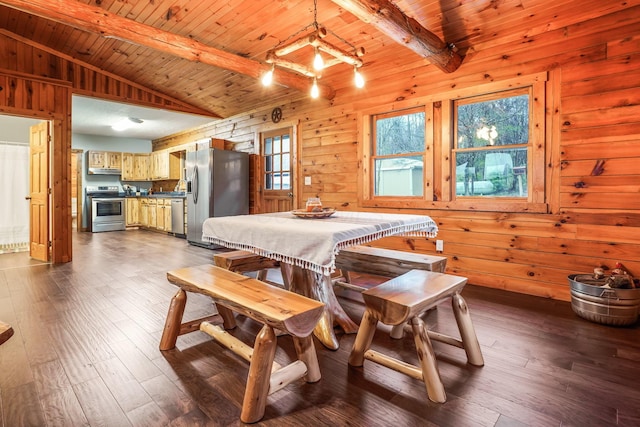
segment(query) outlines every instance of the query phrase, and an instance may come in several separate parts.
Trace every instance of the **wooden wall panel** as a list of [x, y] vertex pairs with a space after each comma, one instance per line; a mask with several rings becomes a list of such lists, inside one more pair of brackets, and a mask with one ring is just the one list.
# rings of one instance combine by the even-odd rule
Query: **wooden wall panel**
[[[364, 70], [375, 74], [376, 67], [387, 68], [378, 80], [368, 82], [364, 93], [347, 90], [338, 93], [332, 103], [301, 101], [280, 106], [286, 119], [300, 121], [299, 184], [304, 176], [312, 176], [312, 186], [300, 186], [299, 203], [307, 197], [319, 195], [325, 203], [345, 210], [365, 210], [358, 199], [359, 171], [362, 167], [358, 146], [361, 142], [356, 116], [360, 112], [375, 109], [381, 112], [430, 102], [459, 88], [471, 88], [484, 83], [547, 72], [560, 81], [553, 83], [556, 111], [548, 113], [547, 155], [549, 162], [546, 199], [550, 207], [549, 214], [520, 214], [424, 209], [403, 209], [394, 211], [430, 214], [437, 222], [440, 230], [438, 238], [444, 240], [444, 253], [449, 259], [447, 271], [467, 276], [470, 283], [564, 300], [569, 300], [568, 274], [587, 272], [598, 266], [612, 268], [618, 260], [640, 277], [640, 70], [640, 7], [609, 14], [601, 2], [588, 2], [577, 10], [572, 6], [559, 15], [559, 21], [531, 26], [525, 23], [510, 23], [512, 36], [499, 35], [500, 44], [483, 43], [469, 51], [460, 69], [450, 75], [436, 73], [418, 58], [413, 66], [396, 69], [391, 64], [367, 64]], [[268, 109], [230, 118], [200, 130], [201, 134], [253, 145], [262, 126], [271, 126]], [[426, 253], [435, 253], [435, 240], [391, 237], [376, 242], [377, 246]], [[571, 24], [559, 24], [575, 13]], [[596, 168], [598, 160], [604, 160], [603, 171]], [[558, 117], [557, 129], [553, 128], [553, 117]]]

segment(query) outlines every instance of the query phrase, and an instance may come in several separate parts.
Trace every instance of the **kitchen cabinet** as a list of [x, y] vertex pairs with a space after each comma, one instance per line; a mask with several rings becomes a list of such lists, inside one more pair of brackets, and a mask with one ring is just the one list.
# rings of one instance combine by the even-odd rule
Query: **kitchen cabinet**
[[173, 231], [172, 230], [172, 213], [171, 206], [172, 200], [170, 199], [165, 199], [164, 204], [164, 231], [169, 232]]
[[122, 166], [122, 152], [117, 152], [103, 151], [90, 150], [88, 153], [88, 168], [95, 168], [121, 170]]
[[148, 198], [140, 198], [139, 201], [140, 215], [139, 213], [140, 219], [140, 225], [146, 227], [150, 226], [149, 225], [149, 202]]
[[167, 180], [180, 179], [180, 157], [174, 153], [170, 153], [168, 150], [152, 151], [150, 158], [151, 180]]
[[122, 180], [127, 181], [146, 181], [150, 180], [149, 159], [149, 154], [145, 153], [122, 153]]
[[126, 217], [125, 226], [136, 226], [140, 224], [140, 201], [136, 198], [126, 198]]
[[164, 203], [164, 199], [157, 199], [156, 210], [156, 229], [163, 231], [165, 230], [165, 217], [164, 213], [165, 209]]
[[157, 228], [157, 199], [153, 198], [149, 198], [148, 201], [148, 227], [151, 228]]

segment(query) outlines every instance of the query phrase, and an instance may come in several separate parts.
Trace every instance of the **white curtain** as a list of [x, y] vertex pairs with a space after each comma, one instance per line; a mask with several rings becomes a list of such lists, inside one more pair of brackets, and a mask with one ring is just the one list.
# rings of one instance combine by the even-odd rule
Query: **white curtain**
[[28, 144], [4, 142], [0, 141], [0, 252], [15, 252], [29, 249], [29, 201], [24, 199], [29, 193], [29, 148]]

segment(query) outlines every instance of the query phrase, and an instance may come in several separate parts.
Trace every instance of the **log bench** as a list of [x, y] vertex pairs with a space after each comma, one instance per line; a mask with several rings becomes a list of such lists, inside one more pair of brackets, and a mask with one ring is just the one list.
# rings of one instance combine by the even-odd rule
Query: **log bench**
[[[476, 366], [484, 366], [484, 361], [466, 303], [460, 294], [467, 281], [464, 277], [420, 270], [411, 271], [368, 290], [362, 293], [366, 308], [348, 362], [352, 366], [363, 366], [364, 359], [377, 363], [424, 382], [429, 399], [435, 402], [442, 403], [446, 401], [446, 394], [437, 368], [435, 354], [430, 341], [435, 340], [464, 349], [469, 363]], [[388, 325], [403, 325], [406, 321], [410, 322], [420, 366], [413, 365], [370, 348], [378, 322]], [[447, 298], [451, 298], [453, 310], [461, 339], [429, 330], [419, 315]]]
[[[342, 274], [333, 284], [352, 291], [361, 292], [366, 291], [367, 287], [359, 286], [351, 283], [349, 272], [365, 273], [392, 278], [397, 277], [414, 269], [445, 273], [447, 258], [442, 256], [438, 256], [358, 245], [341, 250], [336, 257], [336, 268], [340, 270]], [[392, 330], [390, 336], [394, 338], [401, 338], [403, 325], [396, 325]]]
[[13, 336], [14, 332], [13, 328], [10, 325], [0, 321], [0, 345], [7, 341], [7, 340]]
[[346, 281], [335, 281], [336, 285], [361, 292], [367, 289], [350, 283], [348, 273], [353, 272], [365, 273], [393, 278], [415, 269], [419, 269], [444, 273], [447, 261], [446, 257], [423, 254], [357, 245], [341, 250], [336, 257], [336, 268], [341, 270]]
[[235, 251], [222, 252], [214, 254], [214, 264], [219, 267], [232, 271], [240, 273], [253, 272], [257, 272], [257, 279], [262, 281], [266, 280], [267, 269], [276, 268], [281, 264], [279, 262], [266, 257], [261, 256], [248, 251], [240, 250], [233, 250]]
[[[194, 321], [181, 324], [186, 302], [186, 292], [200, 293], [211, 297], [216, 304], [223, 320], [223, 328], [206, 320], [199, 323], [199, 330], [211, 335], [215, 340], [249, 362], [249, 371], [240, 418], [245, 423], [258, 422], [264, 415], [267, 397], [294, 381], [303, 378], [308, 382], [320, 381], [320, 372], [316, 353], [311, 334], [323, 311], [324, 304], [286, 290], [220, 267], [209, 265], [202, 265], [167, 272], [168, 281], [180, 288], [171, 301], [159, 349], [165, 351], [174, 348], [178, 335], [196, 330], [193, 326]], [[234, 312], [242, 314], [264, 324], [257, 336], [253, 348], [231, 335], [225, 329], [235, 328]], [[298, 359], [283, 367], [274, 361], [277, 339], [274, 328], [292, 335]]]

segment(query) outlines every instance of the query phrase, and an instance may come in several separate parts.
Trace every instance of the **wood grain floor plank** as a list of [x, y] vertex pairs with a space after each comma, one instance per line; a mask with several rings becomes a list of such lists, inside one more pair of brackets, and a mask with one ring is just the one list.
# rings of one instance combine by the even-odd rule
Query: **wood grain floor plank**
[[95, 366], [101, 378], [117, 402], [124, 412], [130, 412], [152, 402], [151, 398], [140, 384], [117, 357], [96, 363]]
[[47, 427], [90, 426], [88, 421], [72, 387], [70, 386], [63, 389], [58, 389], [45, 395], [40, 395], [41, 404], [42, 404]]
[[3, 418], [6, 426], [26, 426], [40, 427], [46, 424], [45, 418], [34, 383], [30, 382], [14, 387], [8, 388], [2, 387], [3, 413]]
[[109, 427], [125, 427], [131, 425], [127, 417], [101, 378], [95, 378], [85, 382], [74, 385], [73, 388], [87, 419], [91, 425]]

